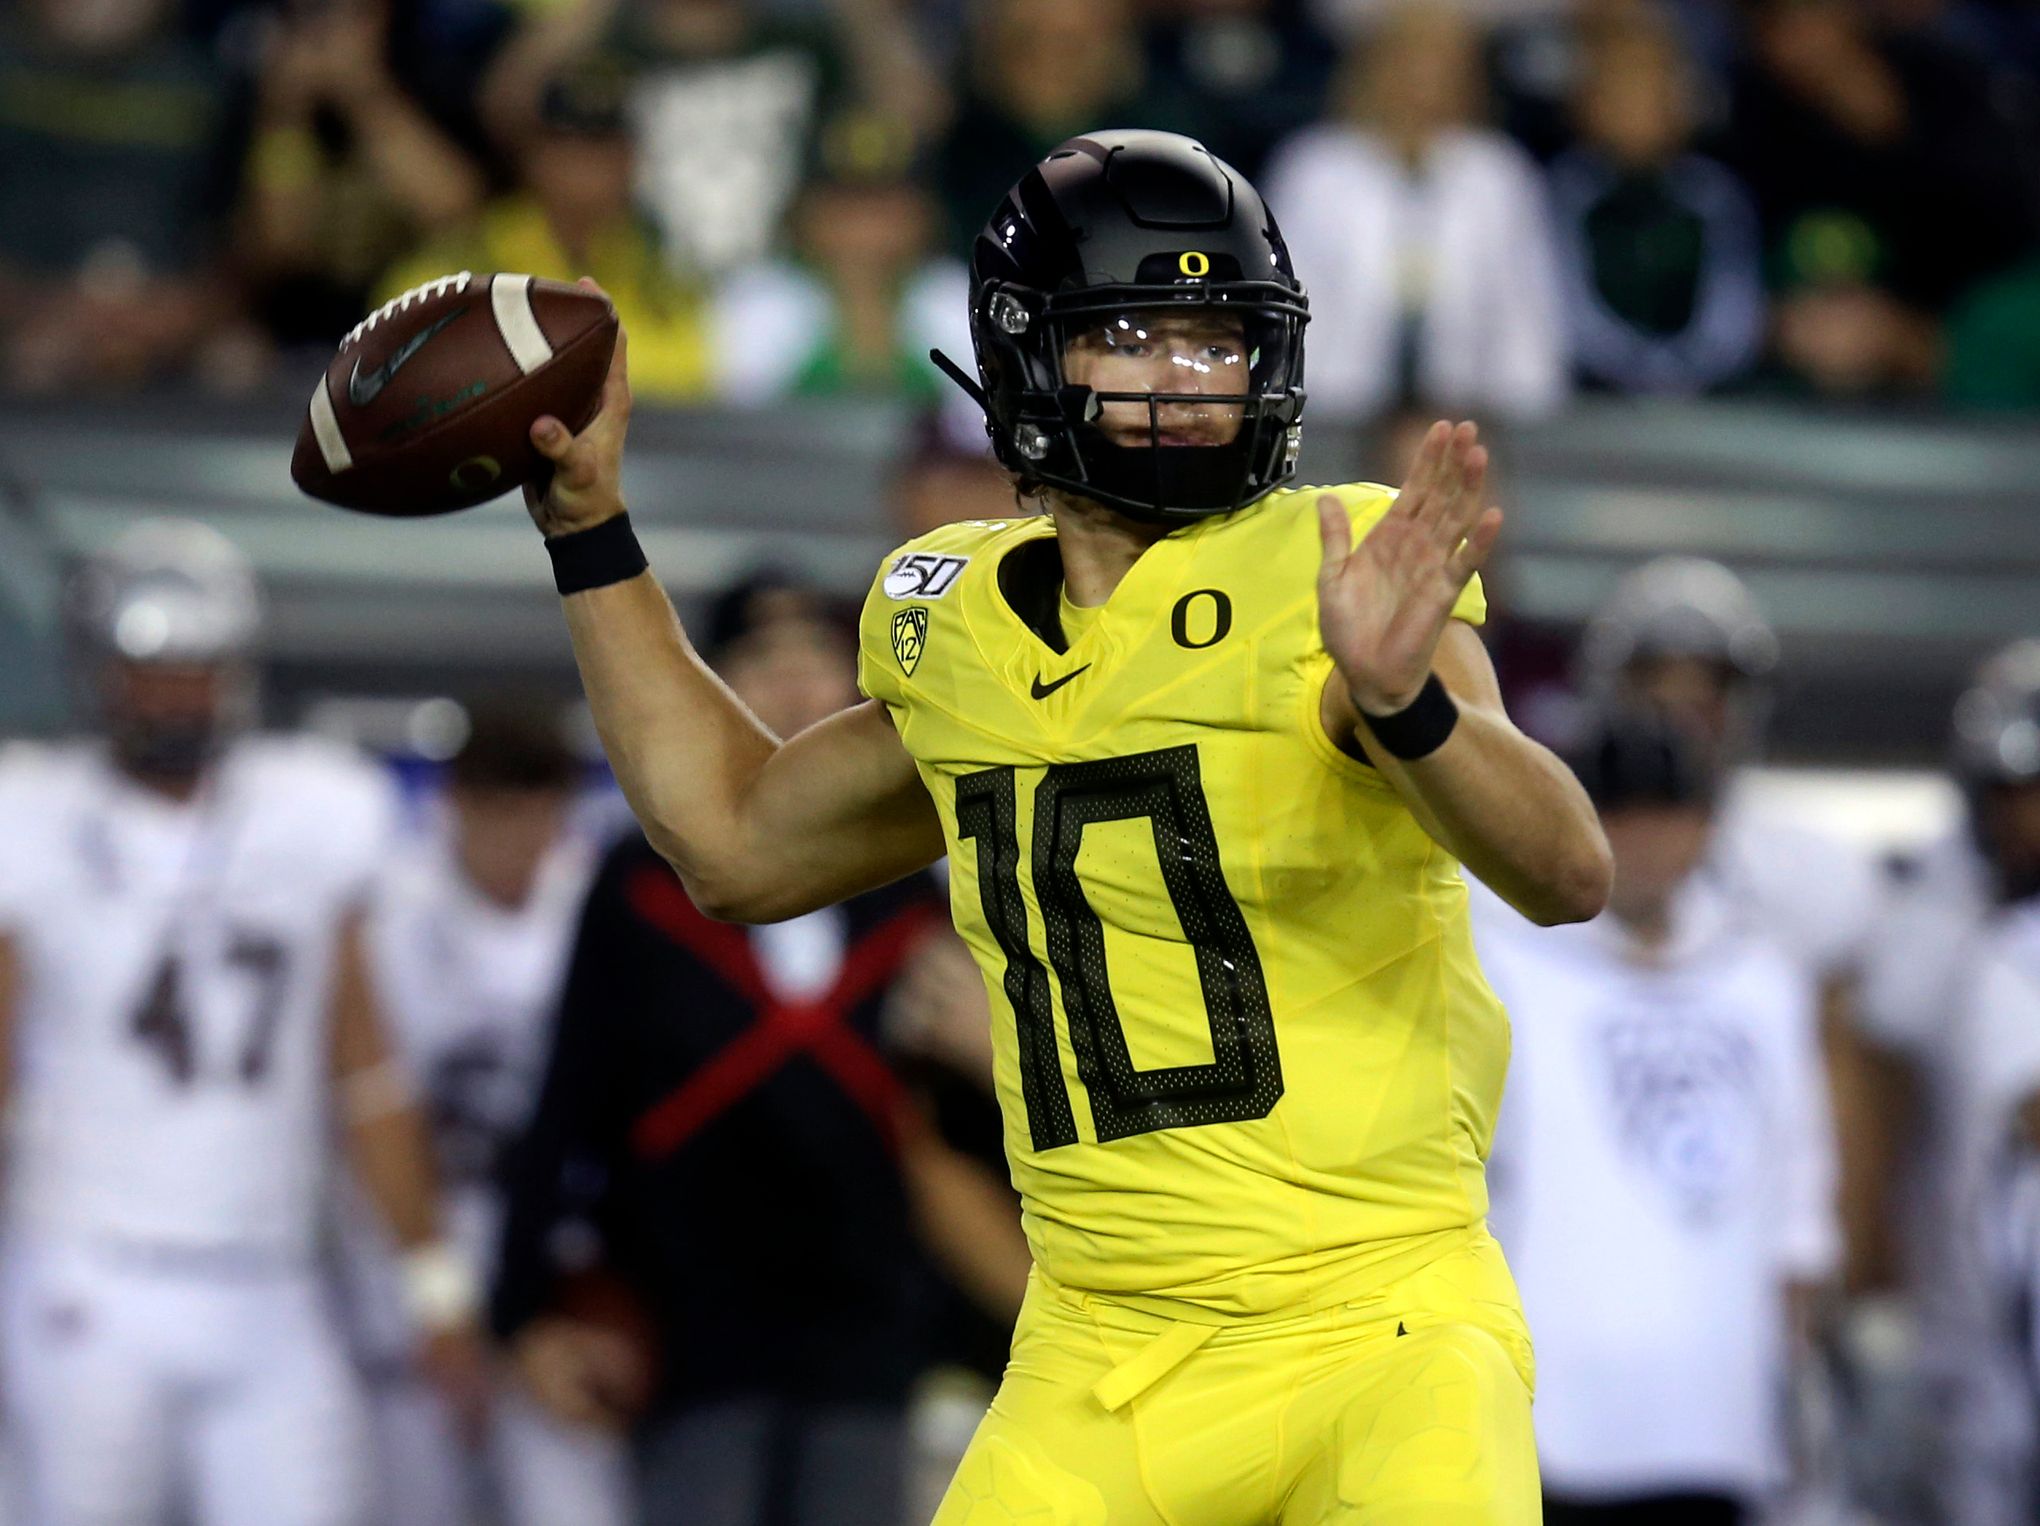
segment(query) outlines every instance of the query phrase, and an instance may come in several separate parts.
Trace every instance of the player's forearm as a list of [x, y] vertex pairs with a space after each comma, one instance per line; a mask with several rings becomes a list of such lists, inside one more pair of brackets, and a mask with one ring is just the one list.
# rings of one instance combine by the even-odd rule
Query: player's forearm
[[347, 1135], [348, 1156], [360, 1183], [394, 1241], [408, 1251], [433, 1244], [440, 1233], [439, 1194], [428, 1132], [420, 1109], [413, 1104], [381, 1110], [371, 1117], [350, 1119]]
[[665, 593], [651, 573], [630, 580], [572, 595], [562, 601], [580, 672], [597, 728], [618, 782], [652, 844], [679, 872], [691, 895], [711, 909], [734, 898], [731, 884], [745, 861], [742, 825], [744, 800], [779, 744], [693, 651]]
[[1607, 843], [1583, 788], [1560, 758], [1518, 730], [1497, 707], [1462, 704], [1457, 724], [1442, 747], [1415, 762], [1398, 761], [1367, 738], [1368, 754], [1433, 837], [1502, 898], [1532, 920], [1545, 925], [1588, 920], [1601, 911], [1611, 886], [1612, 866]]

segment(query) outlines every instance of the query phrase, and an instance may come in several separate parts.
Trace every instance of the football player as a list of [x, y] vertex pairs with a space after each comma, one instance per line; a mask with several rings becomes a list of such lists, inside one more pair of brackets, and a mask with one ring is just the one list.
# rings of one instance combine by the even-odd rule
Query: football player
[[1897, 1263], [1886, 1199], [1894, 1141], [1888, 1129], [1898, 1077], [1861, 1035], [1857, 1013], [1861, 976], [1882, 896], [1872, 856], [1773, 807], [1748, 787], [1747, 766], [1760, 754], [1771, 706], [1780, 642], [1751, 592], [1727, 566], [1706, 559], [1673, 555], [1653, 560], [1626, 576], [1589, 627], [1581, 652], [1582, 687], [1596, 699], [1659, 705], [1691, 726], [1711, 752], [1711, 765], [1727, 776], [1709, 844], [1709, 871], [1735, 888], [1739, 902], [1820, 982], [1825, 1063], [1835, 1095], [1849, 1287], [1858, 1292], [1888, 1291]]
[[1474, 915], [1483, 966], [1512, 1015], [1517, 1054], [1494, 1160], [1496, 1215], [1540, 1341], [1539, 1439], [1550, 1526], [1734, 1526], [1754, 1519], [1788, 1475], [1774, 1399], [1786, 1387], [1797, 1319], [1838, 1260], [1832, 1129], [1819, 1046], [1814, 977], [1739, 913], [1731, 892], [1703, 869], [1717, 782], [1686, 735], [1648, 711], [1599, 717], [1574, 756], [1613, 847], [1616, 869], [1608, 914], [1588, 926], [1540, 930], [1476, 889]]
[[1193, 141], [1130, 130], [1073, 138], [1022, 177], [976, 241], [971, 310], [979, 395], [997, 454], [1047, 512], [945, 527], [910, 543], [878, 573], [861, 622], [862, 704], [784, 741], [763, 730], [699, 662], [631, 535], [617, 481], [629, 399], [621, 344], [601, 413], [577, 438], [546, 417], [532, 437], [557, 468], [532, 510], [547, 539], [585, 685], [612, 761], [644, 828], [704, 909], [747, 922], [792, 917], [951, 856], [952, 913], [990, 988], [1009, 1158], [1036, 1267], [1004, 1381], [937, 1521], [1528, 1523], [1538, 1516], [1529, 1344], [1507, 1269], [1485, 1226], [1484, 1164], [1507, 1057], [1507, 1023], [1474, 962], [1461, 862], [1540, 923], [1591, 918], [1609, 887], [1608, 848], [1572, 773], [1508, 721], [1476, 629], [1485, 611], [1477, 573], [1501, 526], [1482, 494], [1487, 458], [1471, 424], [1433, 428], [1401, 494], [1373, 485], [1290, 491], [1303, 391], [1304, 293], [1271, 214], [1251, 186]]
[[1902, 1196], [1906, 1283], [1919, 1315], [1919, 1384], [1903, 1414], [1933, 1450], [1928, 1476], [1944, 1517], [1989, 1526], [2032, 1519], [2040, 1478], [2034, 1450], [2040, 1439], [2040, 1358], [2018, 1346], [2040, 1323], [2040, 1235], [2032, 1215], [2040, 1195], [2040, 865], [2040, 640], [2028, 638], [2003, 647], [1983, 662], [1954, 707], [1948, 768], [1966, 803], [1960, 826], [1903, 862], [1864, 970], [1863, 1015], [1868, 1034], [1908, 1067], [1912, 1125]]
[[[569, 825], [579, 766], [556, 721], [537, 703], [498, 701], [472, 707], [468, 736], [449, 764], [444, 809], [432, 829], [395, 854], [376, 876], [365, 926], [366, 947], [394, 1043], [423, 1090], [448, 1191], [448, 1229], [471, 1266], [493, 1281], [503, 1214], [501, 1162], [534, 1108], [566, 960], [594, 866], [591, 843]], [[499, 1385], [485, 1434], [471, 1439], [412, 1359], [419, 1334], [404, 1311], [391, 1247], [362, 1224], [351, 1263], [358, 1348], [373, 1381], [369, 1397], [379, 1458], [377, 1526], [437, 1526], [478, 1518], [492, 1499], [505, 1526], [619, 1526], [626, 1516], [623, 1448], [613, 1433], [555, 1423], [519, 1385]]]
[[365, 765], [321, 743], [250, 736], [259, 599], [250, 567], [227, 540], [199, 524], [151, 520], [87, 563], [77, 589], [80, 632], [105, 727], [103, 741], [13, 753], [0, 762], [0, 1026], [13, 1128], [0, 1299], [0, 1377], [27, 1474], [27, 1518], [43, 1526], [161, 1522], [177, 1507], [202, 1526], [323, 1526], [361, 1521], [365, 1488], [359, 1398], [322, 1302], [312, 1252], [333, 1121], [344, 1124], [358, 1169], [405, 1250], [406, 1281], [435, 1373], [462, 1396], [475, 1392], [474, 1292], [439, 1239], [423, 1126], [389, 1054], [367, 986], [356, 906], [389, 835], [388, 795]]

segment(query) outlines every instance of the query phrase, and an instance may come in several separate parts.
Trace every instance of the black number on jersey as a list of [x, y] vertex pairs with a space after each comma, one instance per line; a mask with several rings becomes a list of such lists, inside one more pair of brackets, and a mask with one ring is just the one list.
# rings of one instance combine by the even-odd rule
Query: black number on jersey
[[[1225, 883], [1193, 745], [1049, 768], [1036, 788], [1034, 805], [1033, 878], [1049, 951], [1069, 1019], [1071, 1046], [1101, 1142], [1164, 1129], [1267, 1117], [1284, 1090], [1264, 974], [1246, 922]], [[1141, 819], [1149, 821], [1163, 880], [1198, 969], [1214, 1059], [1207, 1063], [1142, 1070], [1134, 1066], [1106, 966], [1103, 926], [1084, 892], [1076, 864], [1086, 828], [1097, 823]], [[1057, 1054], [1046, 969], [1032, 951], [1020, 882], [1014, 768], [1004, 767], [960, 777], [956, 797], [960, 837], [976, 841], [982, 913], [1008, 961], [1003, 984], [1016, 1018], [1023, 1092], [1033, 1147], [1041, 1151], [1078, 1140]]]
[[[273, 938], [241, 931], [232, 938], [225, 953], [228, 965], [250, 976], [255, 989], [248, 1022], [235, 1065], [235, 1075], [244, 1085], [257, 1085], [268, 1073], [287, 989], [288, 961], [286, 948]], [[143, 1045], [155, 1049], [173, 1083], [186, 1087], [198, 1078], [195, 1032], [183, 994], [183, 966], [174, 953], [165, 953], [129, 1028]]]

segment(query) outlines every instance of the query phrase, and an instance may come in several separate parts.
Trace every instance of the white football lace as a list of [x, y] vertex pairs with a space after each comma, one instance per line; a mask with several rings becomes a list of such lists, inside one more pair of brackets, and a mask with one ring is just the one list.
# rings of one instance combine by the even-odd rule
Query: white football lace
[[451, 291], [464, 292], [472, 281], [471, 272], [463, 270], [457, 274], [447, 276], [419, 285], [386, 303], [350, 331], [343, 342], [343, 346], [354, 344], [382, 321], [407, 308], [417, 301], [429, 300]]

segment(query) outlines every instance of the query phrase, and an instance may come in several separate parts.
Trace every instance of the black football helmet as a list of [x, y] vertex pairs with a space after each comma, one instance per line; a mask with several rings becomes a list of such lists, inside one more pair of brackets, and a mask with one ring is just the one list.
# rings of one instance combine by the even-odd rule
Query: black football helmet
[[[1293, 475], [1300, 436], [1306, 297], [1274, 218], [1246, 179], [1191, 139], [1159, 131], [1117, 130], [1071, 138], [1029, 171], [1006, 196], [975, 242], [971, 264], [971, 325], [978, 376], [975, 382], [939, 353], [934, 359], [980, 403], [998, 460], [1025, 481], [1056, 486], [1134, 517], [1171, 524], [1234, 511], [1258, 500]], [[1244, 394], [1096, 391], [1066, 378], [1064, 352], [1073, 335], [1135, 310], [1177, 305], [1226, 312], [1241, 324], [1246, 375]], [[1224, 444], [1165, 443], [1161, 407], [1171, 404], [1205, 406], [1237, 397], [1242, 419], [1234, 439]], [[1118, 444], [1100, 426], [1101, 407], [1109, 403], [1146, 406], [1149, 444]]]

